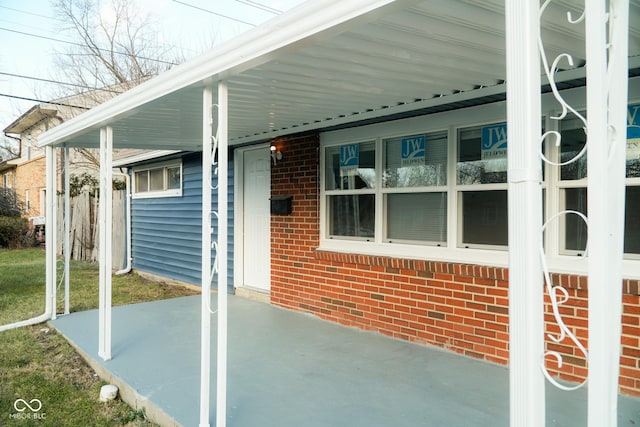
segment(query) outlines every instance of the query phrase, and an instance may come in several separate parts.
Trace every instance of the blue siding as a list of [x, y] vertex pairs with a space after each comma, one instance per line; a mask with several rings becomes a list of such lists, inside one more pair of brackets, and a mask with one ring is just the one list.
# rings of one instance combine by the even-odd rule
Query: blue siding
[[[197, 285], [201, 285], [201, 229], [202, 169], [200, 152], [183, 156], [183, 188], [181, 197], [169, 197], [136, 199], [132, 199], [132, 246], [133, 268]], [[233, 158], [229, 159], [229, 189], [228, 194], [229, 206], [228, 291], [233, 292], [233, 191]], [[218, 195], [215, 189], [212, 193], [212, 209], [217, 209]], [[215, 216], [212, 220], [215, 226]], [[214, 175], [214, 187], [216, 179]]]

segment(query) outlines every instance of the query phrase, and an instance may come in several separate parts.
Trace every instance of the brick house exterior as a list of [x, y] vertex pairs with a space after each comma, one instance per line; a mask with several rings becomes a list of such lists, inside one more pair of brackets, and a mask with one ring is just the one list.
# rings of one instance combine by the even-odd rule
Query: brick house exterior
[[[59, 125], [77, 114], [79, 108], [87, 109], [95, 102], [88, 98], [84, 99], [81, 95], [64, 99], [59, 103], [49, 104], [37, 104], [23, 114], [3, 130], [5, 134], [19, 141], [19, 156], [6, 161], [4, 170], [0, 174], [12, 174], [13, 181], [12, 186], [15, 190], [19, 200], [23, 202], [25, 206], [24, 216], [33, 219], [39, 224], [45, 224], [42, 219], [45, 215], [45, 154], [38, 142], [39, 136], [48, 130]], [[85, 172], [97, 176], [97, 169], [86, 156], [74, 150], [70, 154], [71, 174], [81, 174]], [[62, 164], [63, 160], [62, 155], [58, 167], [58, 182], [62, 182], [63, 169]], [[81, 107], [71, 107], [77, 104]], [[61, 102], [71, 103], [66, 105]]]
[[12, 166], [15, 178], [14, 187], [18, 198], [25, 206], [24, 216], [29, 218], [44, 217], [45, 211], [45, 202], [44, 197], [46, 184], [45, 177], [45, 159], [44, 150], [38, 147], [37, 141], [40, 134], [62, 122], [62, 118], [58, 116], [59, 111], [54, 107], [42, 105], [35, 105], [4, 129], [4, 133], [12, 136], [19, 141], [19, 156], [6, 162]]
[[[319, 138], [317, 134], [311, 134], [273, 141], [286, 155], [272, 170], [272, 196], [293, 195], [293, 211], [291, 215], [271, 215], [271, 303], [285, 308], [311, 313], [324, 319], [365, 330], [375, 331], [392, 337], [440, 347], [454, 352], [504, 365], [508, 364], [509, 319], [508, 268], [334, 252], [318, 250], [320, 230], [319, 177]], [[640, 397], [640, 280], [624, 280], [623, 287], [623, 305], [620, 380], [620, 392]], [[553, 285], [562, 284], [569, 293], [569, 301], [560, 307], [563, 320], [586, 346], [588, 325], [587, 312], [588, 284], [585, 276], [566, 274], [551, 274]], [[546, 360], [550, 372], [567, 381], [580, 382], [587, 376], [586, 360], [577, 347], [566, 343], [556, 344], [547, 335], [545, 339], [547, 350], [562, 353], [564, 364], [559, 370], [553, 359]], [[558, 331], [546, 293], [545, 310], [546, 333], [555, 335]]]
[[44, 210], [45, 202], [44, 198], [45, 184], [45, 160], [44, 155], [40, 155], [33, 159], [20, 163], [16, 169], [16, 193], [21, 197], [26, 209], [25, 216], [30, 217], [37, 217], [44, 216]]

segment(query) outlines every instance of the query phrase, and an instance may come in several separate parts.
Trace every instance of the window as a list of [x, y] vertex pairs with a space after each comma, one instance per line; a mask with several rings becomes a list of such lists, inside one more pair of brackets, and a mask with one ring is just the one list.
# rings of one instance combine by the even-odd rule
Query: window
[[[507, 265], [509, 236], [508, 211], [508, 138], [503, 104], [496, 103], [477, 107], [321, 133], [321, 226], [320, 247], [327, 250], [495, 265]], [[549, 160], [567, 165], [552, 166], [541, 160], [543, 218], [550, 219], [559, 211], [572, 210], [587, 214], [587, 181], [586, 136], [581, 119], [569, 116], [561, 121], [550, 119], [557, 102], [550, 95], [544, 98], [541, 132], [546, 128], [558, 131], [562, 136], [561, 144], [556, 146], [551, 139], [540, 145]], [[626, 177], [625, 258], [640, 260], [640, 103], [629, 106]], [[558, 268], [575, 268], [575, 262], [568, 267], [568, 255], [582, 255], [586, 247], [588, 230], [581, 216], [568, 214], [551, 221], [543, 238], [546, 254]], [[577, 106], [584, 102], [580, 93], [573, 92]], [[640, 276], [640, 265], [633, 267], [633, 275]]]
[[133, 175], [133, 196], [137, 198], [182, 196], [182, 167], [179, 161], [173, 162], [141, 168], [134, 168]]
[[[327, 211], [327, 237], [389, 243], [416, 243], [436, 245], [446, 244], [447, 228], [447, 132], [413, 134], [361, 142], [352, 142], [325, 147], [325, 190]], [[377, 222], [378, 215], [382, 215], [382, 220]]]
[[507, 197], [507, 134], [506, 123], [497, 124], [462, 129], [458, 131], [456, 173], [458, 189], [458, 222], [460, 226], [458, 244], [465, 247], [480, 246], [508, 246]]
[[[560, 197], [562, 209], [577, 211], [586, 215], [588, 203], [587, 196], [587, 176], [586, 137], [583, 122], [576, 118], [568, 118], [561, 121], [559, 126], [561, 135], [560, 159], [563, 163], [575, 158], [584, 150], [584, 154], [573, 162], [561, 167], [560, 178]], [[640, 253], [640, 217], [638, 213], [640, 208], [640, 104], [628, 106], [627, 152], [626, 167], [626, 203], [625, 218], [624, 251], [628, 257], [638, 257]], [[582, 219], [576, 215], [565, 215], [562, 221], [561, 244], [561, 253], [574, 254], [580, 254], [586, 250], [588, 230]]]
[[446, 191], [447, 177], [447, 132], [440, 132], [428, 134], [409, 135], [382, 140], [384, 157], [382, 182], [385, 211], [385, 228], [384, 240], [391, 243], [396, 242], [414, 243], [418, 242], [427, 244], [446, 245], [447, 231], [447, 195]]
[[363, 239], [365, 240], [374, 238], [375, 218], [375, 184], [376, 180], [375, 157], [375, 142], [370, 141], [331, 147], [326, 148], [326, 163], [327, 167], [325, 187], [328, 191], [329, 227], [329, 236]]

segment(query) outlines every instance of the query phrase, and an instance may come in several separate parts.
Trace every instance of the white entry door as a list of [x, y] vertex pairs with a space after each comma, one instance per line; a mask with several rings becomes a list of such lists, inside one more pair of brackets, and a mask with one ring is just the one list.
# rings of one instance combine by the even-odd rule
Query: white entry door
[[243, 183], [242, 187], [243, 217], [243, 286], [265, 292], [270, 292], [270, 163], [271, 159], [269, 147], [243, 150]]

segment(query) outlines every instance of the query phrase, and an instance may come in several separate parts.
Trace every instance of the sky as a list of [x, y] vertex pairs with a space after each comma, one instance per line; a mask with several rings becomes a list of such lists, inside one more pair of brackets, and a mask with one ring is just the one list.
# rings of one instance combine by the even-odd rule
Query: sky
[[[64, 50], [69, 45], [63, 42], [71, 38], [60, 30], [64, 24], [58, 20], [49, 0], [0, 0], [0, 132], [38, 102], [17, 99], [22, 98], [49, 100], [56, 95], [56, 84], [35, 79], [57, 80], [53, 69], [55, 52]], [[168, 45], [179, 47], [187, 59], [194, 57], [210, 46], [220, 44], [276, 16], [275, 11], [285, 11], [303, 2], [305, 0], [127, 0], [136, 4], [138, 10], [158, 26], [160, 39]], [[103, 4], [112, 0], [100, 0]]]

